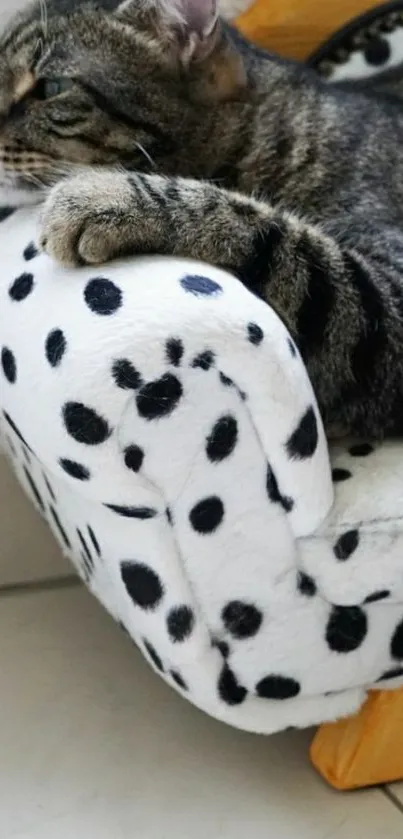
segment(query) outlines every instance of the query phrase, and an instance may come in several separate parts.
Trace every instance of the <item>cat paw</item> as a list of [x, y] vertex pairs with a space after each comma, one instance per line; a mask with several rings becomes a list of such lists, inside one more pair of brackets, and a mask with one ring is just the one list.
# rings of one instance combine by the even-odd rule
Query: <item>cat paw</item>
[[128, 238], [133, 235], [133, 226], [135, 222], [133, 211], [133, 195], [128, 177], [123, 173], [105, 170], [95, 170], [65, 179], [52, 189], [45, 203], [41, 218], [39, 240], [42, 250], [57, 261], [67, 266], [72, 266], [103, 263], [127, 252]]

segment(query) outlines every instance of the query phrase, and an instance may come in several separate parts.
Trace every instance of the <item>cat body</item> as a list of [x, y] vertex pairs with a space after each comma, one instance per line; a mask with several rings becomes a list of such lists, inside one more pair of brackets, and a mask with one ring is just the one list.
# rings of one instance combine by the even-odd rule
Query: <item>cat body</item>
[[403, 105], [397, 98], [328, 87], [309, 70], [256, 49], [217, 17], [214, 0], [89, 0], [52, 0], [46, 5], [34, 3], [11, 23], [0, 44], [0, 179], [5, 189], [36, 198], [44, 187], [54, 184], [44, 206], [41, 242], [50, 255], [67, 264], [98, 263], [122, 255], [154, 252], [195, 257], [229, 269], [278, 311], [293, 336], [306, 363], [326, 426], [362, 436], [378, 437], [403, 431]]

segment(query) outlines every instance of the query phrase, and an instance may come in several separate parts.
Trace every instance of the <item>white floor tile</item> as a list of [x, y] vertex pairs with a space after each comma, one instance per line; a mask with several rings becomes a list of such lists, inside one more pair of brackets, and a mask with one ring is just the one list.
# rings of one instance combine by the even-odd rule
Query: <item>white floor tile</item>
[[326, 787], [311, 769], [308, 760], [309, 734], [292, 732], [268, 739], [243, 734], [210, 720], [165, 686], [151, 671], [129, 641], [82, 588], [0, 598], [0, 655], [1, 691], [0, 742], [0, 839], [191, 839], [268, 839], [380, 839], [402, 839], [403, 815], [377, 790], [350, 795], [337, 794]]
[[52, 577], [61, 577], [74, 571], [62, 554], [53, 536], [27, 499], [11, 471], [7, 460], [0, 453], [0, 586]]

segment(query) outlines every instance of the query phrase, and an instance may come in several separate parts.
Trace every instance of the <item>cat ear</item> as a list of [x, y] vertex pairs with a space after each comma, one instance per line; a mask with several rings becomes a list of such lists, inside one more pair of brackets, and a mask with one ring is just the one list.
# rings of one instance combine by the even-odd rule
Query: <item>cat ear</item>
[[219, 25], [219, 19], [217, 7], [217, 0], [124, 0], [117, 8], [117, 14], [129, 23], [135, 23], [148, 18], [154, 21], [161, 33], [180, 46], [182, 62], [200, 61], [207, 57], [213, 50], [217, 42]]
[[117, 12], [121, 20], [157, 38], [159, 44], [169, 57], [193, 73], [191, 92], [193, 97], [207, 100], [224, 101], [246, 95], [247, 75], [242, 54], [227, 36], [221, 24], [217, 9], [217, 0], [123, 0], [118, 7]]

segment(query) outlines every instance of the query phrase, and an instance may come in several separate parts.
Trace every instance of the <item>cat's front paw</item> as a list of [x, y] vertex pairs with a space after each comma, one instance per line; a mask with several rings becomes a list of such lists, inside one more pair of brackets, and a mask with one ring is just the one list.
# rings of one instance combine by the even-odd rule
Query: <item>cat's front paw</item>
[[133, 204], [133, 194], [128, 177], [123, 173], [105, 170], [95, 170], [68, 178], [52, 189], [45, 204], [41, 219], [41, 226], [39, 239], [41, 248], [57, 261], [65, 265], [101, 264], [128, 252], [129, 242], [136, 224], [136, 213]]

